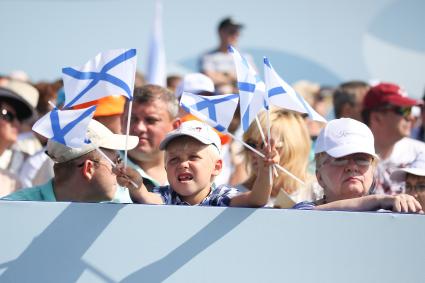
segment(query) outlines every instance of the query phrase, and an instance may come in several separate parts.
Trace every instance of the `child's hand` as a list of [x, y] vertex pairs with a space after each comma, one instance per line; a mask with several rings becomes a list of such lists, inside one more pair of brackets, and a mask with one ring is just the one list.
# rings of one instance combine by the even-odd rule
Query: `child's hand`
[[113, 172], [115, 173], [117, 177], [117, 181], [120, 186], [129, 188], [131, 190], [136, 190], [140, 188], [143, 184], [143, 179], [141, 175], [135, 170], [133, 168], [129, 167], [123, 168], [125, 167], [121, 166], [119, 167], [115, 167]]
[[264, 158], [258, 157], [258, 169], [264, 171], [268, 170], [269, 167], [275, 164], [279, 164], [280, 160], [280, 156], [276, 148], [274, 139], [270, 139], [270, 145], [266, 144], [263, 149], [262, 151], [265, 156]]

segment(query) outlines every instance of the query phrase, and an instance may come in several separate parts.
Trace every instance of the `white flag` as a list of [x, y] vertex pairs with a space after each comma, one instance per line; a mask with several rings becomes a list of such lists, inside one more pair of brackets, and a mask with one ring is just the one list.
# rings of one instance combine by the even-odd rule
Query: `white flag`
[[240, 100], [241, 123], [243, 131], [247, 130], [252, 121], [261, 110], [265, 108], [265, 85], [264, 83], [257, 74], [255, 70], [241, 54], [236, 49], [229, 45], [229, 51], [233, 56], [235, 64], [238, 83], [237, 83], [239, 91]]
[[96, 106], [92, 106], [88, 108], [76, 110], [62, 110], [54, 109], [42, 117], [33, 125], [32, 130], [47, 138], [63, 144], [72, 148], [79, 148], [88, 142], [86, 138], [87, 130], [89, 123], [91, 120], [96, 109]]
[[95, 58], [90, 60], [81, 67], [67, 67], [62, 69], [65, 95], [65, 103], [64, 108], [68, 108], [83, 103], [99, 99], [106, 96], [115, 95], [122, 95], [131, 100], [133, 93], [137, 58], [135, 49], [117, 49], [97, 54]]
[[210, 96], [203, 96], [185, 92], [184, 91], [181, 97], [180, 104], [186, 112], [190, 113], [207, 123], [218, 131], [222, 132], [226, 130], [230, 124], [233, 118], [233, 116], [238, 104], [238, 94], [229, 94]]
[[146, 61], [148, 61], [146, 74], [148, 83], [153, 84], [159, 85], [165, 87], [166, 85], [166, 61], [163, 41], [162, 30], [162, 4], [160, 0], [157, 0], [155, 4], [155, 11], [154, 20], [150, 42], [149, 49], [149, 54]]
[[324, 118], [318, 113], [306, 102], [302, 96], [295, 92], [295, 90], [278, 75], [271, 65], [268, 59], [264, 57], [264, 73], [266, 85], [268, 102], [267, 104], [272, 104], [279, 107], [286, 109], [308, 114], [308, 117], [313, 120], [321, 122], [327, 122], [325, 118]]

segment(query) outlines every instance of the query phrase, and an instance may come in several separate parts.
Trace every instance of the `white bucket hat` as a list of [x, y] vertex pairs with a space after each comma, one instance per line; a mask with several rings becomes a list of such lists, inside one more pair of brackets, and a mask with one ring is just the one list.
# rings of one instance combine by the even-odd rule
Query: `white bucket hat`
[[370, 129], [364, 124], [356, 120], [349, 118], [341, 118], [339, 119], [335, 119], [327, 123], [325, 127], [321, 131], [316, 141], [315, 150], [315, 154], [325, 152], [331, 156], [337, 158], [356, 153], [365, 153], [378, 158], [377, 154], [375, 152], [374, 141], [374, 137]]

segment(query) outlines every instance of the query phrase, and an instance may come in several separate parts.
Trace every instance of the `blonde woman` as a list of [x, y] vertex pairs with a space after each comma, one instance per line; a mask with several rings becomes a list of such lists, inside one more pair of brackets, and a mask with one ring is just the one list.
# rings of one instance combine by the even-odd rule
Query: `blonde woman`
[[[275, 206], [275, 199], [282, 188], [285, 192], [290, 196], [294, 202], [307, 201], [311, 201], [316, 199], [310, 185], [315, 180], [314, 176], [308, 174], [309, 155], [311, 147], [311, 143], [308, 131], [304, 119], [301, 114], [273, 107], [270, 111], [271, 136], [275, 142], [276, 148], [280, 155], [280, 165], [308, 184], [304, 186], [296, 180], [282, 172], [278, 171], [279, 176], [274, 180], [270, 200], [268, 206]], [[257, 178], [254, 157], [254, 153], [245, 147], [243, 151], [248, 176], [246, 181], [236, 187], [241, 190], [250, 190]], [[260, 148], [264, 146], [258, 125], [254, 120], [243, 136], [243, 140], [254, 148]], [[267, 112], [263, 111], [259, 116], [259, 121], [265, 135], [267, 135]]]

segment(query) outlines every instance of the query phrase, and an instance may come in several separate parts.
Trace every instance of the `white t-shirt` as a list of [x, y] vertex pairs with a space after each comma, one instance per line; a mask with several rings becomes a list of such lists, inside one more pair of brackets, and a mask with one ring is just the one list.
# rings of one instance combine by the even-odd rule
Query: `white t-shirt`
[[402, 183], [396, 183], [390, 180], [390, 176], [393, 171], [399, 168], [403, 168], [411, 166], [412, 163], [416, 161], [425, 162], [425, 143], [406, 137], [399, 141], [394, 145], [394, 149], [389, 158], [379, 161], [375, 176], [376, 176], [376, 194], [393, 194], [402, 193], [404, 190]]

